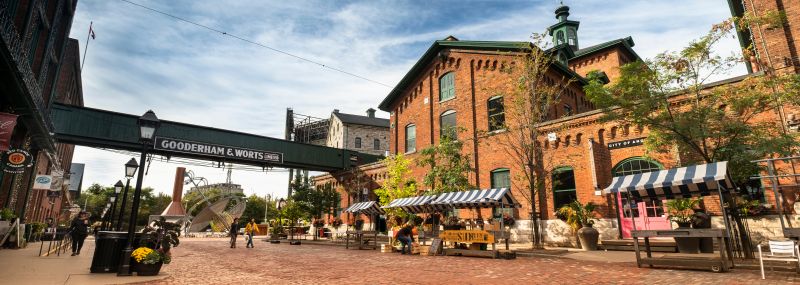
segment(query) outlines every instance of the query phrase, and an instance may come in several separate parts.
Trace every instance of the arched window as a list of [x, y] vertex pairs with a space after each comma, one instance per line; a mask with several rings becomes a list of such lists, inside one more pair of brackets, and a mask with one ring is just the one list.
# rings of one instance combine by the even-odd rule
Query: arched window
[[573, 29], [568, 29], [567, 32], [567, 36], [568, 44], [572, 46], [578, 45], [577, 44], [577, 38], [576, 31]]
[[456, 112], [452, 110], [444, 111], [440, 116], [440, 137], [448, 137], [451, 139], [457, 139], [457, 131], [456, 116]]
[[661, 164], [654, 160], [642, 157], [631, 157], [620, 162], [613, 168], [612, 173], [612, 177], [621, 176], [637, 174], [649, 172], [662, 170], [664, 168]]
[[440, 96], [438, 100], [443, 101], [451, 99], [455, 97], [454, 78], [454, 72], [449, 72], [440, 77]]
[[616, 137], [618, 128], [615, 126], [610, 129], [610, 133], [609, 135], [611, 139], [615, 139]]
[[488, 120], [489, 126], [488, 124], [489, 131], [493, 131], [502, 129], [505, 127], [505, 123], [504, 104], [502, 96], [496, 96], [489, 99], [487, 103]]
[[564, 112], [564, 116], [569, 116], [573, 115], [573, 109], [570, 105], [566, 104], [563, 105]]
[[416, 128], [414, 124], [410, 124], [406, 126], [405, 135], [405, 151], [406, 153], [413, 152], [416, 150], [416, 131], [415, 133]]
[[556, 34], [556, 43], [554, 44], [559, 45], [565, 43], [565, 39], [564, 32], [562, 31], [557, 31]]
[[582, 141], [582, 133], [578, 133], [575, 138], [575, 145], [580, 145]]
[[373, 142], [374, 150], [380, 150], [381, 148], [380, 144], [380, 140], [376, 138]]
[[355, 140], [355, 148], [361, 148], [361, 146], [362, 142], [360, 137], [356, 137]]
[[605, 131], [604, 129], [600, 129], [599, 131], [598, 129], [598, 141], [600, 145], [605, 145]]
[[577, 200], [576, 187], [573, 168], [569, 167], [560, 167], [552, 171], [552, 184], [554, 204], [554, 208], [556, 211], [563, 206]]

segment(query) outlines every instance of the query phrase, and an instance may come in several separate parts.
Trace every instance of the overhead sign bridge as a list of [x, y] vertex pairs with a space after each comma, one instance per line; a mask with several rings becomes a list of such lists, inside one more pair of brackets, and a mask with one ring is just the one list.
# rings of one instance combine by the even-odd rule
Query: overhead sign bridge
[[[358, 165], [378, 161], [381, 157], [348, 150], [295, 142], [269, 137], [184, 123], [161, 120], [161, 124], [157, 131], [155, 140], [147, 152], [170, 157], [182, 157], [257, 166], [302, 169], [317, 171], [335, 172], [349, 169]], [[140, 152], [143, 146], [139, 141], [137, 120], [139, 116], [91, 108], [59, 104], [54, 104], [51, 111], [55, 139], [63, 143]]]

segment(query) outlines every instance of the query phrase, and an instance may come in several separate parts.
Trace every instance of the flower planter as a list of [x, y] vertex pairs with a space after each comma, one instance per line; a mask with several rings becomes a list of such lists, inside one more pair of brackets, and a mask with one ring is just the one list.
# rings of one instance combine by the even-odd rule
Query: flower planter
[[597, 248], [599, 237], [599, 231], [589, 225], [585, 225], [577, 232], [580, 244], [582, 249], [588, 251], [592, 251], [597, 250]]
[[[680, 253], [698, 254], [700, 243], [700, 239], [696, 237], [674, 237], [679, 254]], [[676, 229], [690, 229], [688, 224], [679, 224], [679, 227]]]
[[164, 263], [160, 262], [154, 264], [150, 264], [138, 263], [137, 261], [135, 271], [136, 271], [138, 276], [153, 276], [158, 275], [161, 268], [163, 264]]

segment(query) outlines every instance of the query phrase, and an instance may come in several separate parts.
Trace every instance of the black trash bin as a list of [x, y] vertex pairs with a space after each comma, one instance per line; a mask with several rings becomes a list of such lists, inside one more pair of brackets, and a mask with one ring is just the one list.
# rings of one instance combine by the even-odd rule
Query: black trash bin
[[119, 267], [120, 255], [127, 244], [127, 232], [109, 231], [99, 231], [96, 236], [96, 243], [92, 263], [90, 269], [90, 273], [108, 273], [117, 272]]

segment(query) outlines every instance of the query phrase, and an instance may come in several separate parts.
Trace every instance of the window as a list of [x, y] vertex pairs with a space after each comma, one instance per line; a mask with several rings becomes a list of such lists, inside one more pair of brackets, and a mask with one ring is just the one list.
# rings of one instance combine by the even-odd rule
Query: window
[[505, 116], [504, 111], [503, 96], [497, 96], [489, 99], [487, 104], [489, 125], [488, 127], [490, 131], [500, 130], [505, 128]]
[[554, 44], [558, 45], [563, 44], [565, 42], [564, 37], [564, 32], [562, 31], [558, 31], [556, 34], [556, 43]]
[[573, 110], [571, 106], [567, 104], [564, 104], [563, 106], [564, 112], [564, 116], [569, 116], [573, 115]]
[[[612, 171], [612, 177], [638, 174], [643, 173], [662, 170], [663, 166], [659, 162], [642, 157], [634, 157], [623, 160], [615, 166]], [[626, 195], [620, 195], [621, 203], [624, 208], [622, 217], [629, 218], [633, 215], [633, 217], [639, 217], [640, 213], [638, 207], [638, 203], [632, 200], [628, 200]], [[647, 202], [646, 206], [647, 216], [652, 217], [657, 217], [664, 214], [663, 204], [661, 200], [654, 200]]]
[[374, 150], [380, 150], [381, 148], [380, 144], [380, 140], [376, 138], [373, 142]]
[[577, 38], [576, 31], [572, 29], [568, 29], [567, 32], [567, 36], [568, 44], [572, 46], [577, 45]]
[[[505, 168], [499, 168], [491, 171], [491, 189], [506, 188], [511, 188], [510, 179], [510, 173], [509, 169]], [[493, 218], [502, 218], [504, 214], [508, 214], [510, 217], [514, 217], [514, 213], [513, 208], [509, 207], [507, 208], [494, 208], [493, 213]]]
[[355, 148], [361, 148], [361, 146], [362, 142], [360, 137], [356, 137], [355, 140]]
[[452, 110], [448, 110], [443, 113], [440, 117], [440, 137], [447, 137], [454, 140], [457, 139], [456, 112]]
[[414, 152], [416, 148], [416, 134], [415, 129], [416, 129], [415, 125], [411, 124], [407, 126], [406, 125], [405, 137], [406, 141], [405, 142], [405, 153]]
[[563, 206], [577, 200], [575, 179], [573, 169], [570, 167], [561, 167], [553, 171], [552, 178], [552, 183], [554, 202], [554, 208], [556, 211]]
[[454, 72], [449, 72], [445, 74], [440, 78], [440, 96], [438, 100], [443, 101], [451, 99], [455, 97], [454, 78]]

